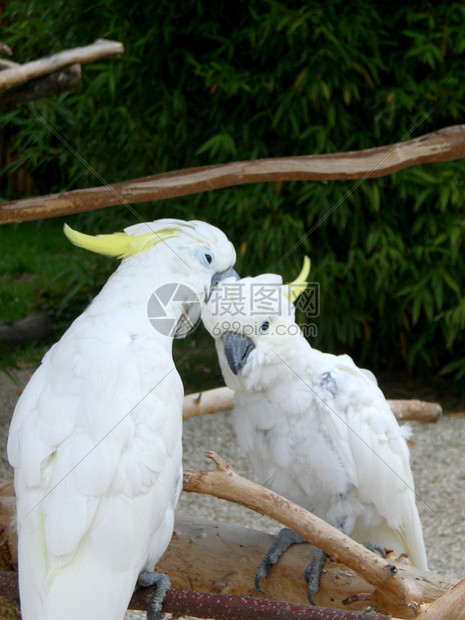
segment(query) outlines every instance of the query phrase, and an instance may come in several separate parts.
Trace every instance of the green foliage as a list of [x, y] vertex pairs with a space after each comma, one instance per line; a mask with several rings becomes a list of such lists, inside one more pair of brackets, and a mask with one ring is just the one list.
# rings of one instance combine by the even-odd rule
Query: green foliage
[[[4, 16], [6, 25], [3, 40], [14, 48], [16, 60], [23, 61], [103, 38], [123, 41], [126, 52], [120, 61], [103, 61], [84, 67], [82, 90], [35, 103], [2, 116], [3, 129], [11, 138], [14, 157], [3, 177], [22, 167], [32, 174], [40, 193], [99, 184], [94, 172], [108, 182], [193, 166], [256, 158], [354, 150], [401, 141], [465, 120], [465, 5], [456, 1], [398, 6], [370, 2], [255, 0], [234, 2], [122, 2], [118, 0], [100, 0], [90, 5], [81, 1], [11, 0]], [[464, 377], [465, 263], [463, 248], [465, 187], [463, 162], [411, 168], [386, 178], [358, 182], [258, 184], [135, 207], [141, 218], [168, 216], [203, 218], [224, 229], [239, 249], [238, 267], [246, 274], [273, 270], [293, 279], [305, 251], [312, 256], [313, 278], [321, 283], [321, 308], [316, 345], [330, 351], [352, 350], [358, 360], [374, 368], [401, 363], [421, 374], [428, 367]], [[79, 224], [91, 232], [113, 229], [135, 221], [134, 215], [124, 207], [82, 215]], [[68, 275], [76, 280], [67, 290], [85, 294], [82, 275]], [[55, 134], [62, 136], [81, 155], [77, 159]], [[84, 274], [94, 289], [100, 276]], [[41, 118], [57, 132], [51, 133]]]
[[0, 227], [0, 245], [3, 259], [0, 265], [0, 305], [2, 309], [2, 320], [18, 321], [24, 318], [33, 310], [39, 308], [48, 312], [55, 319], [55, 338], [80, 313], [98, 291], [99, 287], [108, 277], [114, 265], [108, 259], [82, 251], [78, 251], [65, 238], [62, 231], [63, 223], [59, 219], [40, 222], [25, 223], [18, 225], [7, 225]]

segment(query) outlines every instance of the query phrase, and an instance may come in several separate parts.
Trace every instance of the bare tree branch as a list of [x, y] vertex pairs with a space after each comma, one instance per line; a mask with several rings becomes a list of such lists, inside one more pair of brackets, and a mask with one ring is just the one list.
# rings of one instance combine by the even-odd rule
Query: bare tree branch
[[450, 590], [431, 604], [425, 606], [415, 618], [419, 620], [463, 620], [465, 617], [465, 579], [463, 579]]
[[0, 323], [0, 345], [14, 346], [27, 343], [34, 341], [40, 341], [48, 337], [52, 331], [52, 321], [45, 312], [39, 311], [34, 311], [24, 319], [15, 323], [6, 321]]
[[[275, 537], [269, 534], [230, 523], [223, 523], [177, 513], [173, 537], [167, 550], [157, 565], [157, 571], [169, 574], [174, 588], [214, 593], [238, 594], [262, 598], [262, 594], [255, 589], [255, 574], [258, 566]], [[390, 598], [379, 599], [376, 588], [344, 565], [329, 558], [325, 564], [318, 593], [314, 596], [317, 606], [359, 611], [365, 610], [368, 605], [380, 613], [391, 614], [397, 617], [409, 617], [413, 614], [410, 608]], [[304, 572], [315, 549], [312, 545], [296, 545], [282, 556], [268, 577], [261, 582], [266, 598], [307, 605], [307, 585], [304, 578]], [[450, 578], [414, 568], [402, 558], [395, 561], [402, 579], [417, 584], [421, 590], [421, 601], [427, 603], [433, 601], [449, 590], [457, 581]]]
[[22, 82], [48, 74], [69, 65], [77, 63], [84, 64], [92, 62], [100, 58], [118, 58], [123, 54], [124, 48], [122, 43], [100, 39], [98, 39], [93, 44], [83, 47], [63, 51], [48, 57], [32, 61], [0, 72], [0, 88], [1, 88]]
[[2, 90], [0, 90], [0, 110], [10, 109], [37, 99], [51, 96], [66, 91], [76, 89], [81, 85], [81, 66], [77, 63], [55, 72]]
[[325, 552], [333, 558], [349, 567], [377, 588], [380, 596], [393, 597], [417, 613], [421, 599], [421, 589], [418, 584], [404, 580], [400, 576], [397, 566], [379, 557], [335, 528], [306, 510], [265, 488], [234, 473], [229, 464], [211, 450], [204, 453], [216, 463], [217, 469], [213, 471], [184, 470], [184, 491], [208, 494], [240, 504], [261, 514], [265, 514], [297, 532], [307, 540]]
[[17, 63], [6, 59], [0, 58], [0, 71], [11, 68], [19, 67], [21, 63]]
[[[207, 414], [212, 414], [224, 410], [232, 409], [234, 405], [234, 392], [227, 387], [222, 387], [191, 394], [184, 396], [183, 413], [183, 418], [186, 419], [200, 415]], [[442, 414], [442, 407], [437, 403], [414, 400], [389, 400], [387, 401], [391, 409], [398, 420], [411, 420], [427, 422], [437, 422]]]
[[234, 405], [234, 391], [227, 387], [222, 387], [195, 393], [189, 394], [184, 397], [183, 408], [183, 419], [187, 419], [193, 417], [205, 414], [212, 414], [224, 410], [232, 409]]
[[[346, 180], [384, 176], [413, 165], [428, 163], [449, 161], [465, 157], [465, 125], [456, 125], [407, 141], [365, 150], [342, 153], [256, 160], [181, 170], [122, 182], [101, 187], [88, 188], [5, 203], [0, 206], [0, 223], [17, 222], [58, 216], [92, 210], [126, 202], [135, 203], [169, 198], [222, 188], [265, 181], [316, 180]], [[0, 73], [0, 79], [8, 70]]]
[[443, 410], [440, 404], [413, 399], [411, 400], [389, 400], [387, 401], [394, 414], [399, 421], [406, 420], [426, 422], [436, 423], [441, 418]]
[[[390, 617], [373, 612], [362, 612], [346, 611], [286, 603], [235, 595], [219, 594], [208, 594], [191, 591], [169, 590], [166, 596], [162, 611], [204, 618], [214, 618], [218, 620], [341, 620], [389, 620]], [[144, 590], [140, 589], [133, 596], [129, 608], [147, 610], [151, 597], [156, 591], [152, 588]]]
[[[187, 590], [170, 589], [167, 593], [163, 605], [163, 613], [169, 613], [187, 615], [199, 618], [215, 618], [219, 620], [364, 620], [389, 620], [390, 617], [373, 612], [366, 613], [319, 608], [306, 605], [300, 605], [234, 595], [201, 593]], [[10, 572], [0, 571], [0, 595], [12, 598], [18, 596], [18, 577], [16, 572]], [[146, 610], [157, 588], [141, 588], [135, 592], [130, 602], [129, 609]]]
[[9, 46], [2, 42], [0, 42], [0, 54], [4, 54], [12, 57], [13, 53]]
[[[188, 613], [201, 618], [203, 612], [208, 617], [243, 617], [244, 604], [269, 618], [275, 613], [280, 617], [310, 617], [290, 614], [307, 613], [308, 607], [269, 606], [270, 601], [261, 601], [263, 606], [251, 603], [249, 599], [200, 597], [190, 592], [178, 592], [194, 590], [212, 595], [227, 594], [263, 597], [254, 587], [255, 570], [273, 539], [271, 535], [232, 524], [220, 523], [177, 513], [173, 537], [167, 550], [155, 569], [169, 575], [174, 589], [168, 598], [165, 611]], [[316, 596], [318, 605], [345, 610], [350, 613], [366, 610], [368, 604], [380, 613], [393, 615], [398, 618], [411, 618], [415, 614], [407, 604], [369, 584], [363, 575], [358, 575], [332, 558], [325, 563], [319, 592]], [[455, 580], [411, 567], [403, 557], [395, 559], [400, 580], [419, 589], [420, 616], [442, 620], [458, 617], [451, 611], [459, 608], [460, 594], [454, 586]], [[267, 598], [300, 605], [307, 605], [306, 585], [303, 575], [314, 548], [310, 545], [297, 545], [282, 557], [269, 577], [261, 582]], [[14, 526], [15, 500], [12, 481], [0, 484], [0, 596], [2, 609], [8, 605], [7, 597], [17, 597], [17, 538]], [[130, 607], [134, 609], [145, 609], [151, 590], [138, 591], [133, 598]], [[427, 616], [422, 616], [422, 611], [431, 609], [428, 603], [439, 601]], [[356, 618], [360, 616], [330, 616], [326, 617]]]

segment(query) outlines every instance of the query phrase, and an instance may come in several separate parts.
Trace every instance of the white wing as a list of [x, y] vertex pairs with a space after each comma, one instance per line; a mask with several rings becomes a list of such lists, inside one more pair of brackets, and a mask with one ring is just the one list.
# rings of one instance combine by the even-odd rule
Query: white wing
[[103, 333], [99, 341], [86, 336], [95, 332], [95, 325], [81, 317], [47, 355], [20, 398], [11, 424], [8, 448], [10, 462], [14, 466], [20, 536], [19, 554], [23, 618], [92, 618], [107, 619], [122, 618], [139, 572], [148, 563], [150, 570], [169, 542], [181, 468], [180, 450], [182, 386], [170, 356], [154, 360], [154, 347], [144, 339], [123, 339], [109, 346]]
[[352, 472], [351, 476], [357, 491], [355, 500], [360, 502], [363, 508], [361, 515], [356, 517], [351, 534], [362, 542], [370, 542], [393, 547], [396, 552], [407, 552], [416, 566], [426, 569], [426, 557], [420, 520], [415, 502], [414, 484], [409, 462], [409, 453], [402, 429], [400, 428], [383, 395], [370, 376], [358, 369], [350, 358], [341, 355], [342, 359], [332, 360], [330, 371], [335, 383], [334, 398], [327, 396], [324, 415], [324, 422], [346, 470]]

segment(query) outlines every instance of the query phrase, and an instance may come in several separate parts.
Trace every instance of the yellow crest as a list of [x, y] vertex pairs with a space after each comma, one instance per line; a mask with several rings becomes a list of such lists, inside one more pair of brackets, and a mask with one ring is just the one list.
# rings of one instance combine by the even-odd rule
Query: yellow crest
[[129, 235], [124, 232], [118, 232], [111, 234], [101, 234], [94, 236], [85, 234], [77, 231], [66, 224], [64, 226], [64, 233], [69, 240], [75, 245], [84, 249], [100, 254], [113, 257], [124, 258], [137, 254], [143, 250], [175, 236], [177, 231], [177, 228], [166, 228], [157, 232], [153, 232], [143, 235], [135, 236]]
[[311, 261], [306, 255], [304, 258], [303, 265], [301, 271], [295, 280], [290, 283], [285, 285], [284, 288], [289, 290], [283, 294], [292, 302], [294, 302], [299, 296], [306, 289], [308, 282], [307, 280], [310, 273], [311, 267]]

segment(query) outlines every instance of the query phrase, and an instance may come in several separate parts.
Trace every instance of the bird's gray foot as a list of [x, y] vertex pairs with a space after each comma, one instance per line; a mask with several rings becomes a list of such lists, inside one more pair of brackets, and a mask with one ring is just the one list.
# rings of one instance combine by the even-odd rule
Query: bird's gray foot
[[301, 536], [289, 528], [283, 528], [275, 538], [273, 542], [259, 566], [256, 573], [255, 582], [255, 586], [257, 590], [263, 593], [260, 587], [260, 581], [270, 573], [272, 567], [290, 546], [297, 544], [308, 542]]
[[386, 558], [386, 553], [384, 549], [376, 544], [368, 542], [363, 543], [363, 545], [368, 549], [374, 553], [376, 553], [382, 557], [382, 558]]
[[315, 605], [313, 598], [315, 594], [319, 591], [320, 580], [326, 557], [326, 555], [321, 549], [315, 549], [315, 550], [305, 572], [305, 579], [307, 583], [307, 594], [309, 602], [313, 605]]
[[137, 582], [140, 587], [147, 587], [156, 586], [156, 592], [151, 601], [147, 613], [147, 620], [160, 620], [165, 617], [161, 611], [163, 602], [167, 592], [170, 588], [171, 584], [168, 576], [164, 574], [150, 571], [142, 571], [139, 576]]

